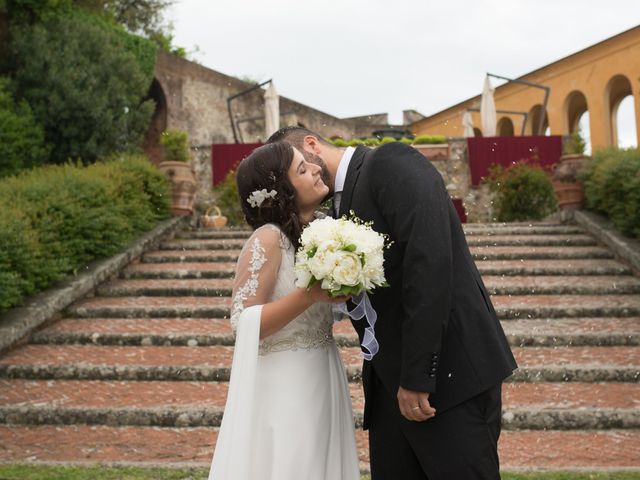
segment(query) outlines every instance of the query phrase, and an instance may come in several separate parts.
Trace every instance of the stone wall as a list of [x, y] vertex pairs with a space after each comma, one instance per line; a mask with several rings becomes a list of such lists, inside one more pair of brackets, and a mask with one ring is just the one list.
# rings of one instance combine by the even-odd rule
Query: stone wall
[[[164, 128], [188, 131], [191, 147], [193, 164], [199, 183], [199, 196], [202, 201], [209, 197], [212, 183], [211, 144], [235, 143], [234, 134], [228, 112], [227, 98], [250, 88], [251, 84], [184, 59], [160, 52], [156, 61], [155, 77], [161, 91], [152, 92], [152, 96], [158, 105], [152, 124], [159, 124]], [[301, 125], [327, 137], [353, 138], [356, 132], [356, 122], [350, 119], [341, 119], [281, 96], [280, 101], [281, 126], [292, 125]], [[236, 134], [240, 143], [256, 143], [265, 141], [264, 106], [264, 89], [258, 89], [232, 101], [232, 110], [238, 126]], [[157, 131], [146, 144], [148, 152], [154, 161], [161, 162], [161, 153], [153, 147], [154, 139], [157, 145]], [[357, 128], [366, 128], [360, 120]]]

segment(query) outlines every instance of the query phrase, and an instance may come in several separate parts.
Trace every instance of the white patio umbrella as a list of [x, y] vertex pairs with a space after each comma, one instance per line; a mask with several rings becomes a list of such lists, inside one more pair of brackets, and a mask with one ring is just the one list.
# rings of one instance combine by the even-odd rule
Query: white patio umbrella
[[268, 138], [280, 128], [279, 96], [272, 81], [264, 94], [265, 106], [265, 130], [266, 138]]
[[481, 104], [480, 108], [482, 129], [483, 136], [488, 137], [492, 137], [496, 135], [496, 126], [497, 120], [496, 109], [494, 99], [494, 90], [491, 84], [488, 75], [485, 79], [481, 100]]
[[471, 113], [469, 111], [465, 111], [462, 117], [463, 133], [464, 137], [474, 137], [475, 135]]

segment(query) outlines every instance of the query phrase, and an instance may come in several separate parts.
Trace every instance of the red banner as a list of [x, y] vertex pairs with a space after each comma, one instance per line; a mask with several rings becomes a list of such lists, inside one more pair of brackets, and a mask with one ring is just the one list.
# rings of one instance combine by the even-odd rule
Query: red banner
[[229, 171], [236, 168], [240, 161], [251, 153], [255, 149], [264, 144], [260, 143], [252, 144], [216, 144], [212, 145], [212, 157], [213, 187], [224, 180]]
[[562, 152], [562, 136], [515, 136], [513, 137], [477, 137], [467, 138], [468, 146], [469, 164], [471, 173], [472, 185], [478, 185], [484, 176], [488, 174], [489, 167], [493, 164], [497, 164], [506, 167], [518, 161], [525, 159], [542, 166], [549, 166], [558, 162]]

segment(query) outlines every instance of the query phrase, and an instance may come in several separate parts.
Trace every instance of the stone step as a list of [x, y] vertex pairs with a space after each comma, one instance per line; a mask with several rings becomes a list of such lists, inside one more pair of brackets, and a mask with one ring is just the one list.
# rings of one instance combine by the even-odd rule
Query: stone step
[[[143, 427], [121, 427], [78, 425], [68, 426], [46, 425], [37, 426], [9, 425], [0, 425], [0, 462], [79, 462], [124, 463], [130, 465], [176, 465], [205, 468], [209, 468], [218, 431], [217, 427], [173, 428]], [[568, 470], [608, 470], [640, 469], [640, 431], [630, 430], [612, 430], [608, 431], [505, 431], [500, 435], [499, 452], [502, 471], [537, 469]], [[368, 432], [356, 430], [356, 442], [361, 466], [368, 470]]]
[[[187, 346], [234, 345], [234, 337], [229, 321], [225, 319], [167, 318], [141, 318], [137, 319], [115, 318], [96, 318], [74, 319], [67, 318], [33, 334], [30, 342], [40, 344], [80, 344], [145, 346], [146, 345]], [[503, 321], [503, 327], [512, 346], [621, 346], [640, 345], [640, 317], [620, 319], [616, 318], [534, 319]], [[342, 346], [358, 346], [358, 339], [349, 321], [343, 321], [334, 324], [334, 333], [337, 343]]]
[[568, 275], [572, 276], [603, 275], [631, 275], [632, 271], [629, 267], [614, 260], [600, 259], [586, 259], [552, 260], [541, 259], [543, 260], [498, 260], [476, 261], [476, 265], [481, 275], [530, 276]]
[[126, 279], [179, 279], [202, 278], [232, 278], [235, 273], [236, 262], [205, 263], [133, 263], [122, 271], [120, 277]]
[[573, 225], [553, 224], [513, 224], [463, 224], [463, 229], [466, 236], [476, 236], [485, 235], [489, 236], [500, 235], [560, 235], [585, 234], [585, 230], [581, 227]]
[[483, 281], [491, 295], [531, 295], [548, 294], [552, 295], [573, 294], [592, 295], [615, 294], [640, 294], [640, 279], [632, 276], [532, 276], [512, 276], [508, 277], [485, 275]]
[[[569, 294], [594, 295], [611, 294], [640, 294], [640, 279], [630, 276], [513, 276], [509, 277], [486, 275], [483, 279], [488, 290], [491, 294], [502, 295], [533, 295], [548, 294], [552, 295]], [[233, 279], [140, 279], [112, 281], [101, 285], [97, 290], [97, 294], [101, 296], [201, 296], [228, 297], [232, 295]]]
[[[93, 297], [78, 301], [67, 309], [68, 316], [79, 318], [95, 317], [120, 318], [165, 317], [228, 318], [230, 314], [231, 297], [163, 296], [123, 296], [121, 297]], [[492, 300], [499, 319], [535, 318], [588, 317], [623, 317], [640, 316], [640, 295], [493, 295]]]
[[[18, 380], [0, 380], [0, 423], [15, 424], [89, 424], [98, 425], [182, 427], [220, 426], [229, 385], [223, 382], [114, 382], [61, 380], [47, 381]], [[640, 411], [637, 407], [640, 402], [640, 384], [505, 384], [503, 396], [503, 428], [507, 430], [520, 429], [553, 429], [557, 430], [594, 429], [627, 429], [640, 427]], [[364, 401], [360, 384], [351, 384], [351, 394], [357, 425], [361, 426]]]
[[489, 236], [485, 235], [473, 236], [467, 236], [467, 242], [469, 246], [596, 246], [597, 242], [594, 238], [588, 235], [575, 234], [573, 235], [500, 235]]
[[[252, 234], [252, 230], [248, 229], [223, 229], [206, 229], [186, 230], [176, 233], [176, 239], [200, 239], [204, 238], [209, 239], [246, 239]], [[579, 227], [572, 227], [575, 228], [579, 230]]]
[[[495, 235], [475, 235], [467, 236], [467, 242], [469, 246], [596, 246], [598, 242], [592, 237], [585, 234], [575, 234], [563, 235], [559, 234], [541, 235], [508, 235], [499, 234]], [[187, 239], [185, 240], [174, 240], [162, 243], [159, 248], [163, 250], [218, 250], [241, 249], [243, 245], [244, 241], [240, 239], [219, 239], [215, 240], [199, 239]]]
[[124, 296], [122, 297], [93, 297], [80, 300], [68, 308], [67, 312], [69, 316], [82, 318], [91, 317], [121, 317], [130, 318], [153, 317], [179, 317], [214, 318], [229, 317], [231, 299], [227, 297], [206, 297], [184, 296], [169, 297], [133, 296]]
[[160, 244], [159, 249], [164, 250], [235, 250], [242, 249], [246, 239], [217, 239], [213, 240], [199, 239], [184, 239], [182, 240], [171, 240]]
[[604, 248], [592, 246], [525, 246], [478, 246], [469, 248], [475, 260], [520, 260], [549, 259], [553, 260], [572, 259], [610, 259], [615, 256], [608, 250]]
[[[559, 234], [563, 235], [576, 234], [584, 234], [585, 230], [579, 226], [556, 224], [545, 224], [540, 223], [536, 224], [467, 224], [463, 225], [463, 229], [466, 235], [470, 236], [485, 235], [540, 235]], [[177, 234], [175, 238], [182, 239], [221, 239], [225, 238], [242, 239], [248, 238], [252, 232], [251, 230], [223, 230], [199, 229], [201, 230], [184, 231]]]
[[160, 250], [149, 252], [143, 255], [141, 259], [141, 263], [183, 263], [226, 262], [236, 262], [240, 254], [240, 249], [216, 251], [208, 250], [191, 250], [187, 251], [179, 250]]
[[[611, 259], [568, 259], [562, 260], [534, 259], [522, 260], [496, 260], [476, 261], [476, 265], [481, 275], [508, 276], [537, 276], [566, 275], [570, 276], [603, 275], [607, 276], [624, 275], [631, 275], [632, 271], [629, 267]], [[179, 279], [202, 278], [233, 278], [235, 271], [235, 262], [168, 262], [164, 263], [135, 263], [122, 270], [120, 277], [126, 279]]]
[[[493, 246], [469, 247], [475, 260], [499, 260], [544, 259], [612, 259], [614, 256], [610, 251], [600, 247], [583, 246], [573, 247], [543, 247]], [[220, 251], [210, 250], [161, 250], [147, 253], [140, 260], [144, 263], [167, 263], [188, 262], [192, 263], [215, 262], [236, 262], [241, 250], [224, 250]]]
[[147, 279], [119, 280], [106, 283], [100, 286], [97, 290], [97, 294], [101, 296], [194, 296], [217, 297], [230, 297], [232, 293], [233, 279]]
[[[0, 378], [47, 379], [136, 380], [223, 381], [228, 381], [233, 350], [230, 346], [179, 347], [171, 346], [99, 346], [77, 345], [26, 345], [0, 358]], [[638, 382], [640, 378], [640, 348], [616, 347], [517, 347], [512, 350], [520, 367], [509, 381], [520, 382]], [[345, 347], [340, 350], [350, 380], [354, 381], [360, 378], [361, 356], [358, 348]]]
[[635, 317], [640, 316], [640, 295], [525, 295], [493, 295], [492, 299], [498, 318], [502, 319], [537, 318], [556, 318], [565, 317], [569, 318], [584, 317]]

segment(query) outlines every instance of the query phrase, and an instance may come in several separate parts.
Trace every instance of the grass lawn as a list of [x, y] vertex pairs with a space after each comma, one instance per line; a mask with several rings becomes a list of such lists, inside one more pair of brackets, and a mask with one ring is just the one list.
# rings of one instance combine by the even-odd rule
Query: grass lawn
[[[183, 469], [104, 467], [76, 467], [54, 466], [24, 465], [0, 465], [0, 480], [206, 480], [208, 471], [201, 469]], [[580, 473], [558, 472], [530, 473], [513, 473], [505, 472], [501, 475], [503, 480], [640, 480], [640, 471], [638, 472]], [[361, 480], [370, 480], [370, 476], [364, 475]], [[301, 475], [301, 480], [305, 477]]]

